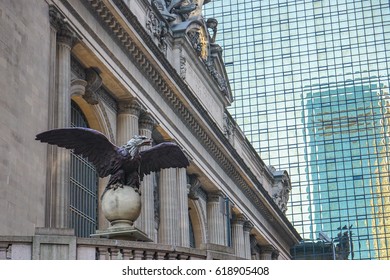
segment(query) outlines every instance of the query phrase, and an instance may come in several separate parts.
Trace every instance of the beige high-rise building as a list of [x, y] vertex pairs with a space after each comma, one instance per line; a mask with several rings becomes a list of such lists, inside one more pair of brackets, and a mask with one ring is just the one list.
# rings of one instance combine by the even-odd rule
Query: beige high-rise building
[[[44, 0], [22, 1], [0, 0], [0, 259], [290, 259], [290, 248], [302, 239], [285, 217], [286, 204], [291, 186], [288, 173], [265, 165], [226, 110], [233, 100], [221, 55], [222, 50], [215, 42], [217, 20], [202, 18], [198, 6], [191, 5], [191, 1], [180, 1], [174, 6], [163, 0]], [[93, 165], [71, 151], [35, 141], [35, 135], [48, 129], [72, 127], [87, 127], [100, 131], [114, 144], [121, 146], [137, 133], [153, 138], [154, 143], [173, 141], [181, 147], [190, 161], [189, 167], [164, 169], [146, 176], [141, 185], [141, 212], [134, 224], [134, 230], [121, 234], [111, 231], [112, 227], [102, 212], [101, 196], [109, 178], [99, 178]]]

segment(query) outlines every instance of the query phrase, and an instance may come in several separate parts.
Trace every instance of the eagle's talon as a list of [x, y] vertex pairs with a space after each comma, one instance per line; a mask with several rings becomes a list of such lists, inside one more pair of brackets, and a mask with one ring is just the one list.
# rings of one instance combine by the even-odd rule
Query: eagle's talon
[[110, 187], [114, 190], [118, 189], [119, 188], [123, 188], [123, 184], [117, 183], [111, 186], [113, 187]]

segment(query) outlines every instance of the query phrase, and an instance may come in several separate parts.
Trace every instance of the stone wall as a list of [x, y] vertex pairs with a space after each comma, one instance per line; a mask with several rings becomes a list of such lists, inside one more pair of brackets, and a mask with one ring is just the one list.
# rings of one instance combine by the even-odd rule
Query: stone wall
[[43, 1], [34, 1], [34, 6], [24, 1], [0, 0], [0, 110], [1, 114], [0, 121], [0, 214], [0, 235], [8, 234], [19, 235], [32, 234], [35, 226], [44, 226], [44, 206], [46, 172], [44, 168], [46, 147], [33, 140], [37, 133], [47, 129], [48, 92], [49, 42], [49, 32], [48, 5]]

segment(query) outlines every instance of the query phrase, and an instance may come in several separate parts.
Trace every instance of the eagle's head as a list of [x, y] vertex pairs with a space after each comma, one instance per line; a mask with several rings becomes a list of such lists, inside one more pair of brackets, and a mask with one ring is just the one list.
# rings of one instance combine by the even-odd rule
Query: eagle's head
[[134, 157], [139, 151], [140, 146], [151, 145], [153, 140], [145, 136], [135, 135], [134, 137], [127, 142], [128, 143], [124, 145], [123, 148], [127, 149], [131, 156]]

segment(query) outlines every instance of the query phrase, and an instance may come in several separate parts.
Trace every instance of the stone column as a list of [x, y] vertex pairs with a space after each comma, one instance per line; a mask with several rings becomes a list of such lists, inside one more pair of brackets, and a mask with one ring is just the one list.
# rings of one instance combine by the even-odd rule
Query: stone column
[[177, 182], [177, 170], [173, 168], [163, 169], [160, 171], [159, 184], [160, 210], [158, 238], [159, 239], [159, 243], [171, 245], [178, 245], [179, 236], [177, 228], [179, 219], [178, 210]]
[[235, 253], [236, 256], [243, 258], [245, 258], [245, 249], [244, 232], [243, 227], [245, 220], [243, 216], [241, 215], [236, 215], [233, 220], [232, 223], [232, 243]]
[[209, 243], [221, 245], [225, 245], [224, 231], [225, 231], [224, 225], [223, 214], [221, 211], [221, 204], [220, 199], [222, 196], [222, 192], [217, 192], [208, 194], [207, 209], [207, 218], [209, 238]]
[[272, 260], [272, 255], [275, 249], [274, 248], [272, 245], [267, 245], [265, 246], [261, 246], [260, 249], [260, 260]]
[[[116, 142], [117, 146], [121, 146], [125, 144], [135, 135], [139, 135], [139, 118], [141, 111], [141, 106], [139, 102], [134, 98], [127, 100], [123, 100], [118, 103], [117, 128], [117, 134]], [[142, 224], [140, 219], [138, 219], [134, 222], [134, 226], [138, 228], [142, 228]]]
[[244, 238], [244, 244], [245, 258], [247, 259], [251, 259], [251, 249], [250, 234], [251, 229], [252, 231], [253, 225], [250, 221], [246, 221], [243, 226]]
[[[142, 205], [141, 212], [140, 216], [137, 221], [142, 225], [141, 230], [148, 235], [148, 237], [154, 241], [157, 241], [155, 240], [154, 201], [154, 187], [153, 176], [155, 176], [155, 173], [144, 176], [143, 180], [140, 187]], [[142, 113], [139, 120], [139, 134], [150, 138], [152, 137], [152, 133], [155, 123], [156, 123], [152, 117], [149, 113]], [[148, 147], [142, 146], [141, 150], [150, 148]]]
[[[53, 96], [50, 101], [52, 107], [49, 111], [52, 115], [50, 121], [57, 128], [70, 127], [71, 113], [71, 98], [70, 94], [71, 78], [71, 50], [78, 39], [77, 35], [65, 20], [62, 20], [61, 16], [57, 12], [57, 19], [52, 29], [52, 35], [55, 27], [56, 31], [56, 55], [57, 59], [56, 64], [57, 75], [56, 84], [57, 86]], [[56, 160], [48, 163], [54, 166], [53, 170], [57, 171], [54, 182], [56, 186], [52, 187], [52, 196], [54, 200], [55, 209], [51, 208], [55, 214], [51, 216], [55, 220], [50, 222], [50, 226], [54, 226], [58, 228], [64, 228], [69, 227], [69, 190], [70, 168], [70, 151], [65, 149], [55, 149], [53, 159]], [[51, 16], [54, 13], [51, 7]], [[50, 87], [55, 87], [51, 83]], [[55, 64], [53, 62], [51, 66]]]
[[178, 199], [179, 229], [179, 246], [188, 247], [190, 246], [189, 221], [188, 202], [188, 194], [187, 181], [186, 168], [177, 168], [177, 189]]
[[141, 106], [139, 102], [135, 99], [131, 99], [129, 100], [119, 101], [119, 110], [117, 118], [117, 146], [121, 146], [125, 144], [135, 135], [139, 135], [139, 127], [138, 123], [141, 110]]

